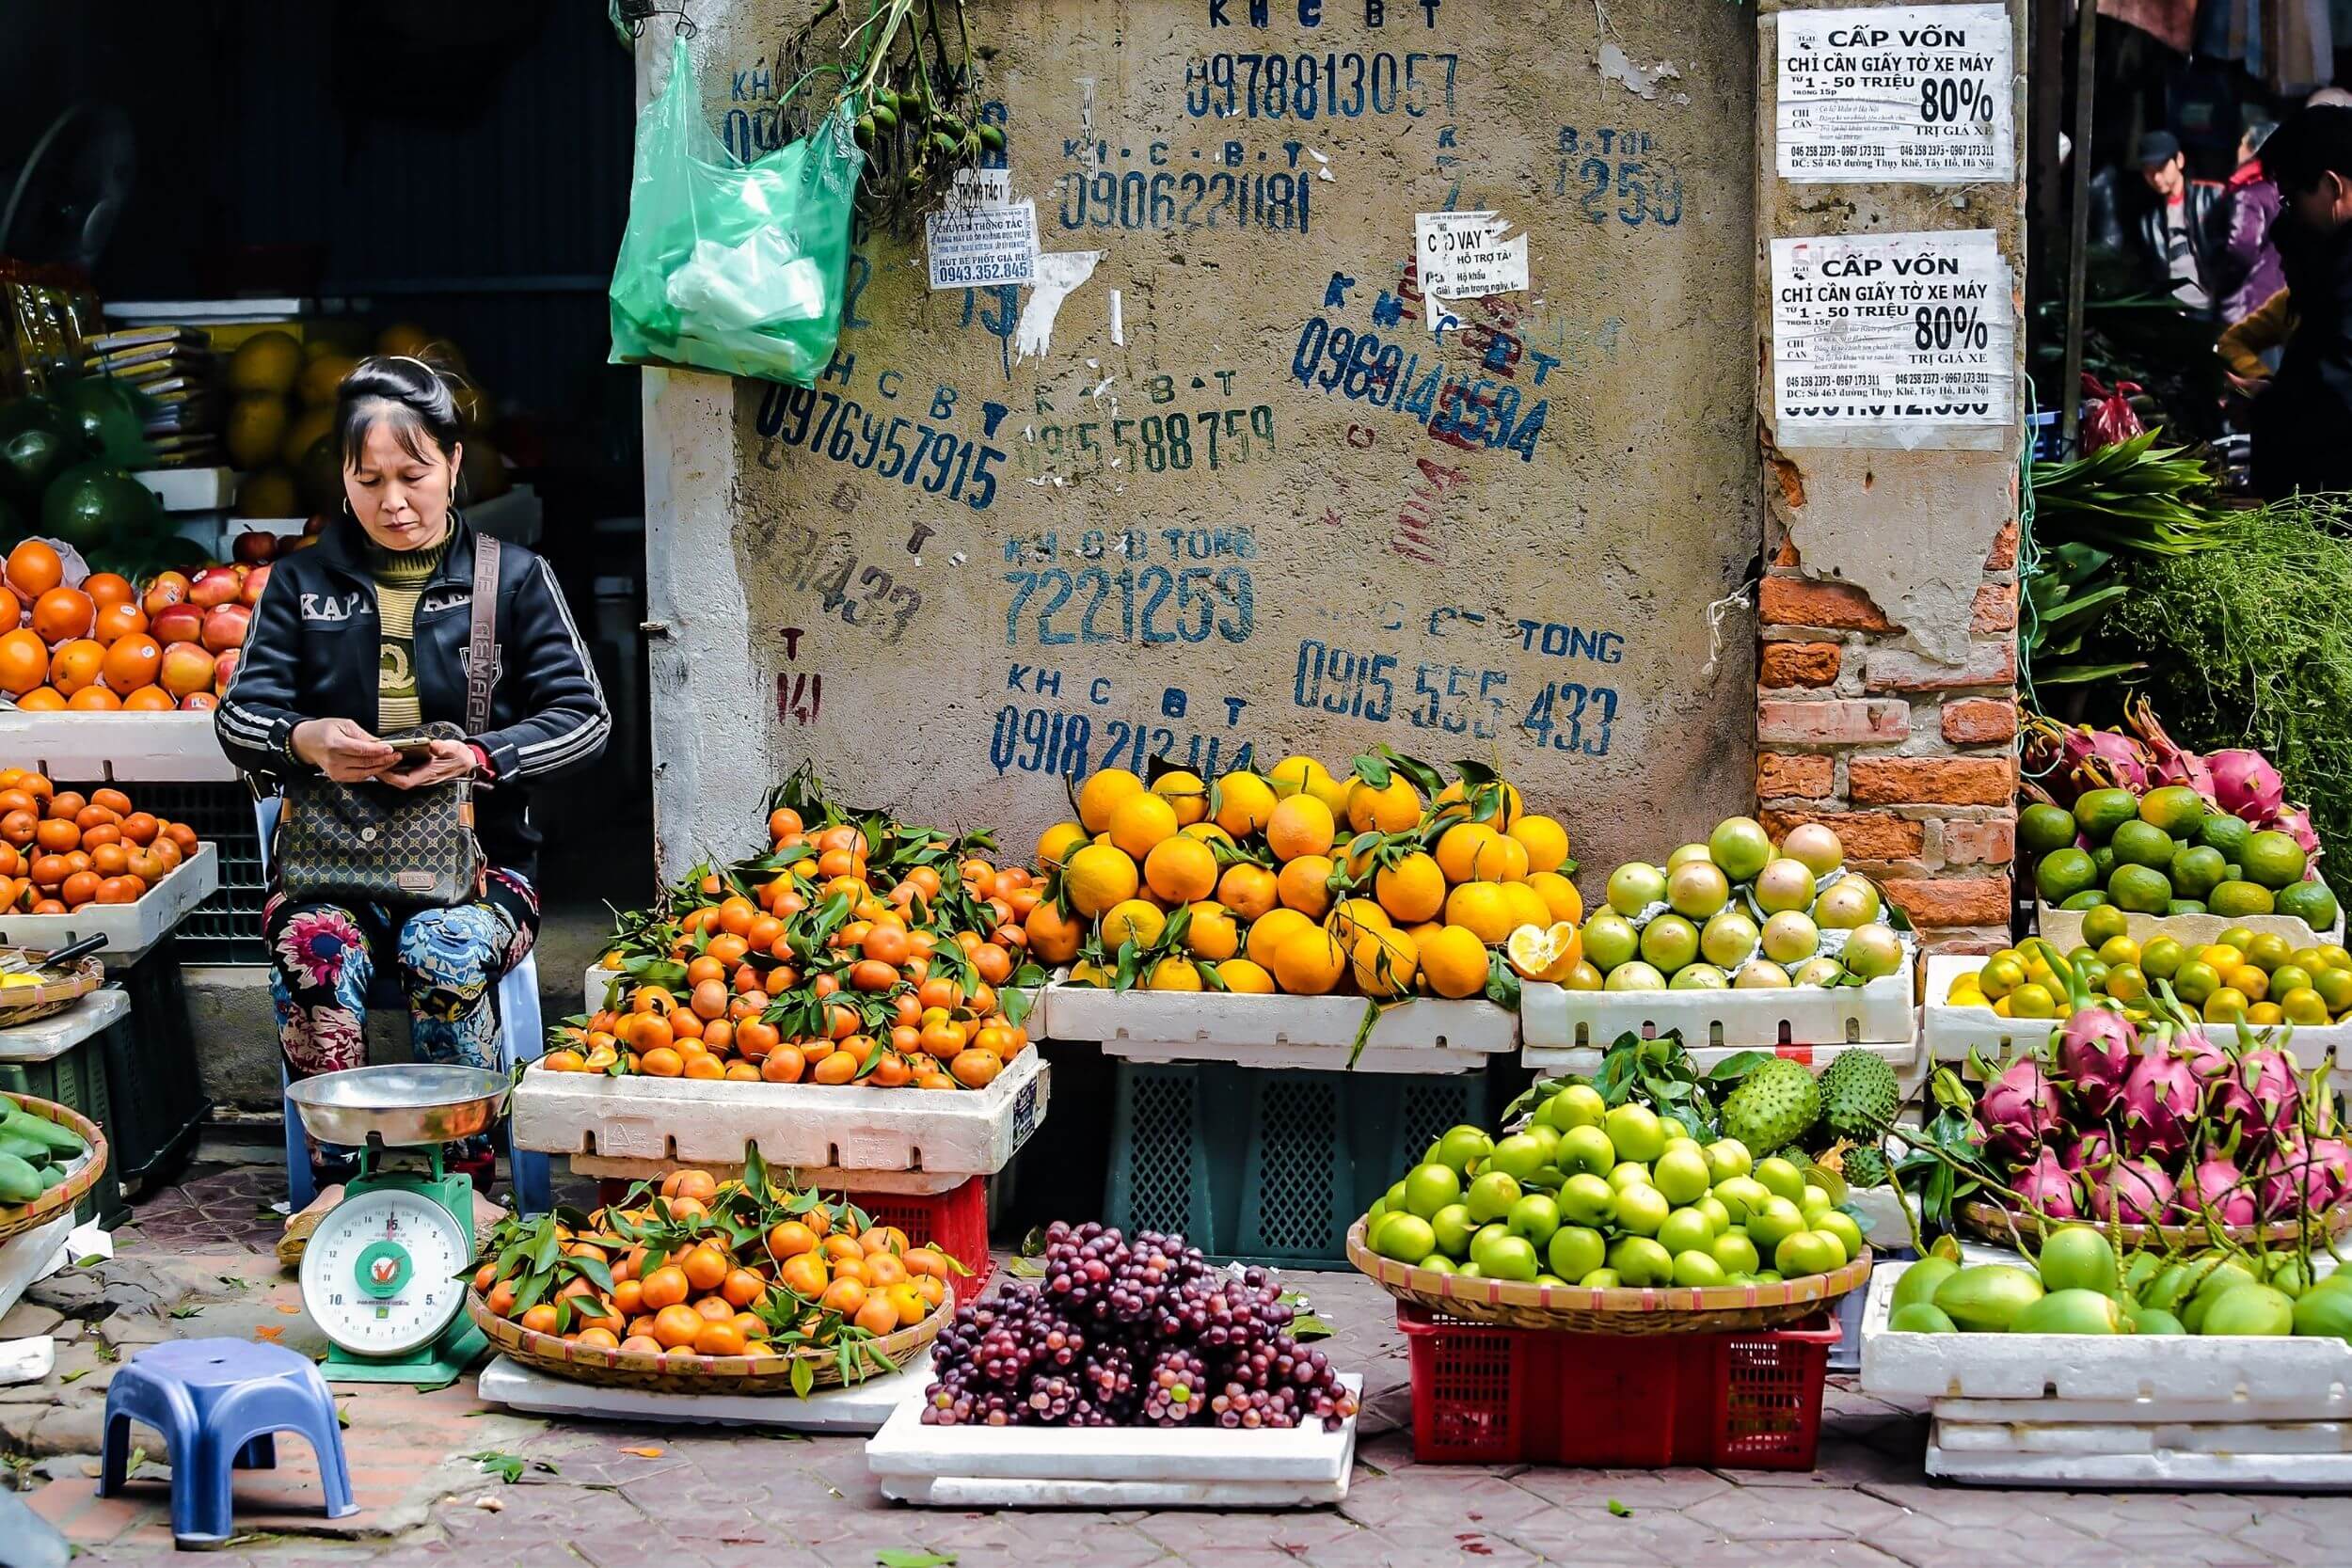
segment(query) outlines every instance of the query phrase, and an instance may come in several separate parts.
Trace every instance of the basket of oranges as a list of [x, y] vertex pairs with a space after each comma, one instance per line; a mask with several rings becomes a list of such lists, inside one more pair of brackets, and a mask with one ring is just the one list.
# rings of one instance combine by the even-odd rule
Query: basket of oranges
[[874, 1226], [856, 1207], [774, 1180], [754, 1148], [741, 1180], [721, 1181], [698, 1168], [673, 1172], [659, 1184], [637, 1182], [622, 1200], [588, 1213], [566, 1210], [527, 1220], [510, 1215], [487, 1237], [469, 1289], [468, 1313], [501, 1351], [521, 1363], [576, 1382], [660, 1392], [801, 1395], [894, 1373], [926, 1350], [952, 1316], [958, 1261], [885, 1226]]

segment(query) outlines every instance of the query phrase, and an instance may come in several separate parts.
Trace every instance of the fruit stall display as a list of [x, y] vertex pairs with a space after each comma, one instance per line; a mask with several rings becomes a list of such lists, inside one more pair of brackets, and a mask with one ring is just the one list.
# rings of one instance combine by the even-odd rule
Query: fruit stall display
[[2131, 710], [2137, 734], [2062, 726], [2038, 720], [2029, 731], [2028, 775], [2037, 781], [2019, 816], [2020, 852], [2032, 857], [2042, 934], [2073, 946], [2076, 915], [2105, 905], [2145, 919], [2127, 927], [2141, 936], [2154, 918], [2202, 917], [2187, 925], [2164, 927], [2177, 935], [2205, 935], [2240, 921], [2298, 938], [2298, 944], [2342, 929], [2339, 902], [2318, 872], [2320, 846], [2306, 809], [2287, 804], [2277, 770], [2257, 752], [2241, 748], [2197, 757], [2172, 745], [2143, 705]]
[[2209, 942], [2157, 936], [2143, 942], [2128, 934], [2119, 911], [2104, 906], [2085, 912], [2082, 944], [2060, 958], [2053, 945], [2036, 939], [1954, 968], [1947, 989], [1930, 999], [1949, 1007], [1980, 1009], [1995, 1018], [2026, 1022], [2053, 1020], [2071, 1008], [2069, 974], [2081, 980], [2087, 998], [2115, 1005], [2137, 1022], [2146, 1023], [2154, 1014], [2153, 986], [2163, 982], [2207, 1024], [2229, 1025], [2240, 1021], [2265, 1027], [2289, 1022], [2299, 1029], [2325, 1028], [2352, 1020], [2352, 953], [2334, 942], [2295, 947], [2284, 935], [2233, 927]]
[[96, 905], [133, 905], [199, 850], [195, 832], [185, 824], [166, 821], [139, 809], [122, 790], [103, 786], [87, 795], [57, 790], [43, 774], [10, 767], [0, 770], [0, 910], [36, 915], [68, 915]]
[[152, 459], [144, 433], [146, 400], [123, 383], [104, 376], [86, 376], [0, 405], [0, 549], [10, 549], [29, 536], [48, 539], [74, 553], [87, 567], [135, 578], [167, 567], [184, 567], [201, 560], [201, 546], [177, 535], [160, 501], [130, 470]]
[[1678, 1031], [1716, 1060], [1727, 1047], [1867, 1047], [1877, 1053], [1907, 1058], [1916, 1042], [1911, 974], [1913, 947], [1906, 922], [1867, 877], [1849, 868], [1836, 832], [1820, 823], [1794, 826], [1777, 845], [1753, 818], [1732, 817], [1717, 825], [1706, 842], [1681, 845], [1661, 865], [1636, 861], [1615, 866], [1606, 883], [1605, 903], [1582, 923], [1580, 959], [1554, 983], [1528, 988], [1522, 1022], [1528, 1066], [1589, 1070], [1618, 1034]]
[[7, 556], [5, 585], [0, 585], [0, 622], [17, 623], [0, 634], [0, 687], [22, 711], [160, 712], [211, 708], [230, 678], [270, 569], [266, 559], [197, 567], [192, 575], [167, 568], [137, 583], [114, 572], [87, 570], [42, 538], [19, 542]]
[[508, 1215], [486, 1237], [469, 1285], [468, 1312], [504, 1353], [538, 1370], [582, 1381], [678, 1391], [799, 1394], [894, 1372], [928, 1345], [946, 1322], [960, 1260], [870, 1218], [855, 1205], [778, 1180], [754, 1150], [741, 1180], [718, 1180], [708, 1171], [683, 1168], [586, 1214], [565, 1210], [530, 1219]]

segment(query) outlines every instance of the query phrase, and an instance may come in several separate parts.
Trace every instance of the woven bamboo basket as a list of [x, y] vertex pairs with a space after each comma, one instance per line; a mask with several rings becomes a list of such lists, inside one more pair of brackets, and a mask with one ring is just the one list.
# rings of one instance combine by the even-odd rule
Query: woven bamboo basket
[[[480, 1292], [469, 1288], [467, 1312], [499, 1350], [520, 1363], [560, 1378], [591, 1386], [665, 1393], [792, 1396], [791, 1370], [796, 1360], [808, 1362], [815, 1373], [815, 1389], [844, 1386], [837, 1355], [833, 1348], [761, 1356], [711, 1356], [678, 1351], [656, 1354], [607, 1350], [525, 1329], [517, 1323], [491, 1313]], [[952, 1294], [915, 1325], [868, 1341], [868, 1349], [885, 1358], [893, 1370], [901, 1370], [927, 1350], [951, 1319], [957, 1304]], [[873, 1368], [869, 1355], [866, 1378], [888, 1375]]]
[[[2046, 1227], [2041, 1217], [1983, 1201], [1972, 1201], [1960, 1207], [1962, 1227], [1985, 1240], [2008, 1245], [2018, 1239], [2041, 1240]], [[2101, 1221], [2058, 1221], [2062, 1224], [2095, 1224], [2102, 1232], [2118, 1237], [2124, 1251], [2142, 1246], [2171, 1250], [2212, 1244], [2213, 1235], [2204, 1226], [2127, 1225], [2113, 1227]], [[2243, 1246], [2295, 1245], [2306, 1231], [2303, 1223], [2284, 1219], [2255, 1226], [2224, 1226], [2219, 1230], [2229, 1243]], [[2333, 1237], [2352, 1228], [2352, 1201], [2340, 1202], [2313, 1219], [2309, 1228], [2320, 1237]]]
[[1705, 1288], [1674, 1287], [1594, 1289], [1463, 1277], [1408, 1266], [1373, 1254], [1364, 1243], [1364, 1225], [1359, 1219], [1347, 1234], [1347, 1259], [1391, 1294], [1447, 1317], [1512, 1327], [1615, 1336], [1656, 1336], [1772, 1328], [1819, 1314], [1826, 1304], [1867, 1282], [1872, 1262], [1868, 1249], [1838, 1271], [1778, 1283]]
[[[0, 988], [0, 1028], [15, 1027], [59, 1013], [103, 983], [103, 969], [98, 958], [88, 956], [63, 972], [46, 972], [35, 985]], [[28, 953], [23, 955], [28, 962], [38, 962], [39, 955]]]
[[63, 1182], [24, 1205], [14, 1209], [0, 1208], [0, 1242], [48, 1224], [62, 1212], [68, 1212], [95, 1183], [105, 1166], [109, 1152], [103, 1133], [94, 1123], [64, 1105], [28, 1096], [8, 1094], [5, 1097], [28, 1113], [74, 1132], [89, 1148]]

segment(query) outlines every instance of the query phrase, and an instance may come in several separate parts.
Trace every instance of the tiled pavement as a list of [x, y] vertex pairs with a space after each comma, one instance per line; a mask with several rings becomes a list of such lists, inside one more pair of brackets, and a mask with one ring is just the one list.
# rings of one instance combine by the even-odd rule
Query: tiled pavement
[[[555, 1423], [484, 1409], [466, 1386], [427, 1395], [392, 1387], [338, 1391], [363, 1513], [345, 1522], [318, 1517], [315, 1465], [296, 1442], [282, 1447], [280, 1471], [239, 1476], [240, 1523], [252, 1530], [217, 1556], [226, 1562], [430, 1564], [692, 1568], [790, 1562], [873, 1568], [884, 1551], [950, 1554], [958, 1564], [1253, 1565], [1638, 1564], [1650, 1568], [1760, 1564], [2075, 1568], [2145, 1564], [2340, 1563], [2352, 1560], [2352, 1497], [1985, 1491], [1927, 1482], [1924, 1422], [1833, 1383], [1814, 1473], [1439, 1468], [1412, 1463], [1404, 1350], [1387, 1298], [1355, 1275], [1299, 1279], [1338, 1332], [1328, 1349], [1367, 1376], [1367, 1413], [1348, 1499], [1336, 1509], [1289, 1513], [927, 1512], [883, 1503], [866, 1475], [857, 1441], [603, 1422]], [[161, 1481], [119, 1502], [95, 1499], [92, 1451], [111, 1350], [188, 1333], [258, 1336], [300, 1349], [323, 1348], [272, 1257], [267, 1173], [212, 1173], [142, 1205], [94, 1291], [40, 1290], [69, 1314], [29, 1300], [0, 1325], [0, 1337], [52, 1327], [62, 1337], [58, 1371], [45, 1386], [0, 1390], [0, 1432], [36, 1510], [62, 1526], [87, 1563], [153, 1562], [171, 1550]], [[463, 1456], [495, 1449], [530, 1465], [507, 1485]]]

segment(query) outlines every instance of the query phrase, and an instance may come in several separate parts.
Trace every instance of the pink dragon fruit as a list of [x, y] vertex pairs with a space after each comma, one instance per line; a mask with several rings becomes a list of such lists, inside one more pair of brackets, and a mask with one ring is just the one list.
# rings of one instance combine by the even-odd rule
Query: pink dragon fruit
[[2259, 827], [2271, 821], [2284, 805], [2284, 784], [2275, 767], [2256, 750], [2238, 748], [2213, 752], [2205, 760], [2214, 780], [2216, 801], [2223, 810]]
[[2153, 1158], [2141, 1157], [2115, 1162], [2089, 1178], [2091, 1212], [2102, 1221], [2141, 1225], [2156, 1223], [2173, 1201], [2175, 1182]]
[[2094, 730], [2083, 725], [2064, 725], [2038, 717], [2028, 726], [2029, 761], [2035, 775], [2060, 803], [2071, 803], [2073, 797], [2086, 789], [2119, 786], [2142, 794], [2149, 788], [2155, 759], [2136, 737], [2116, 730]]
[[2144, 740], [2153, 759], [2153, 776], [2159, 784], [2190, 787], [2210, 801], [2215, 798], [2215, 781], [2204, 759], [2178, 746], [2162, 727], [2143, 693], [2126, 701], [2124, 707], [2125, 722]]
[[2301, 1098], [2292, 1063], [2278, 1049], [2265, 1045], [2242, 1053], [2234, 1078], [2245, 1089], [2253, 1108], [2246, 1118], [2246, 1132], [2254, 1148], [2269, 1140], [2283, 1138], [2294, 1130]]
[[2175, 1196], [2173, 1215], [2184, 1223], [2199, 1223], [2210, 1215], [2226, 1226], [2252, 1225], [2256, 1216], [2256, 1200], [2254, 1192], [2232, 1156], [2233, 1148], [2209, 1151], [2204, 1159], [2189, 1168]]
[[2061, 1163], [2055, 1149], [2044, 1146], [2030, 1164], [2011, 1178], [2010, 1186], [2030, 1207], [2047, 1220], [2074, 1219], [2082, 1216], [2080, 1180]]
[[2125, 1147], [2133, 1155], [2157, 1155], [2169, 1160], [2184, 1151], [2201, 1106], [2201, 1087], [2184, 1056], [2163, 1042], [2137, 1057], [2122, 1091], [2122, 1131]]
[[2092, 1129], [2084, 1132], [2061, 1155], [2061, 1164], [2068, 1170], [2078, 1174], [2097, 1169], [2114, 1157], [2113, 1140], [2104, 1129]]
[[2280, 811], [2271, 823], [2272, 828], [2287, 833], [2314, 860], [2321, 854], [2321, 845], [2306, 808], [2290, 805]]
[[2018, 1057], [1991, 1083], [1977, 1106], [1979, 1123], [1986, 1132], [1988, 1148], [1997, 1156], [2013, 1163], [2022, 1161], [2062, 1126], [2058, 1090], [2037, 1057], [2029, 1054]]
[[2201, 1033], [2185, 1035], [2179, 1048], [2192, 1073], [2203, 1087], [2205, 1111], [2210, 1123], [2225, 1135], [2237, 1136], [2240, 1129], [2249, 1129], [2261, 1119], [2261, 1112], [2239, 1069], [2239, 1058], [2227, 1048]]
[[2312, 1159], [2318, 1164], [2329, 1182], [2331, 1202], [2352, 1192], [2352, 1145], [2334, 1137], [2320, 1137], [2311, 1141], [2309, 1147]]
[[2091, 1119], [2105, 1119], [2121, 1101], [2139, 1033], [2127, 1018], [2097, 1006], [2081, 1006], [2070, 1016], [2060, 1034], [2056, 1067], [2081, 1111]]
[[2315, 1213], [2325, 1211], [2339, 1194], [2326, 1163], [2297, 1137], [2281, 1140], [2273, 1149], [2263, 1169], [2259, 1207], [2264, 1218], [2290, 1219], [2306, 1211]]

